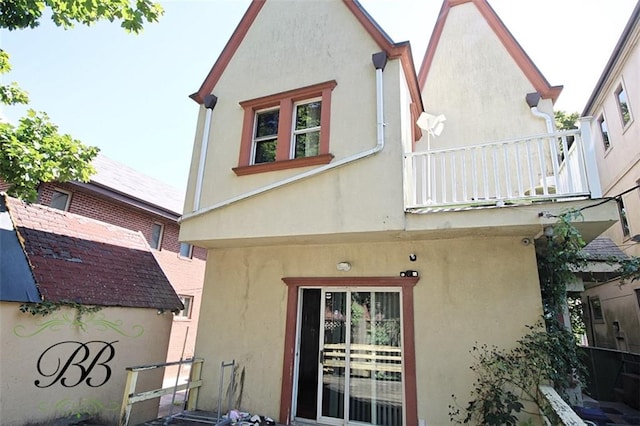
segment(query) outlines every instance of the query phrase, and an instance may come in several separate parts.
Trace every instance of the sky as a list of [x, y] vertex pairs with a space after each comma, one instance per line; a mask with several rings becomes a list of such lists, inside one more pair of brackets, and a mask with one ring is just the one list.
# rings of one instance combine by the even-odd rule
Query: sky
[[[46, 112], [63, 133], [68, 133], [86, 144], [99, 147], [104, 155], [180, 189], [186, 188], [199, 106], [187, 96], [198, 89], [248, 7], [250, 0], [174, 0], [160, 2], [166, 12], [158, 23], [148, 24], [140, 35], [127, 34], [118, 24], [106, 22], [64, 30], [47, 21], [35, 29], [15, 31], [0, 30], [0, 47], [10, 55], [13, 70], [2, 77], [2, 83], [17, 82], [30, 94], [30, 108]], [[638, 0], [488, 0], [491, 5], [551, 85], [563, 85], [564, 89], [555, 106], [558, 111], [581, 112], [608, 60]], [[360, 0], [362, 5], [395, 42], [409, 40], [418, 71], [441, 5], [441, 0]], [[0, 115], [15, 123], [26, 109], [18, 107], [4, 107]], [[308, 0], [274, 0], [279, 1], [312, 1]]]

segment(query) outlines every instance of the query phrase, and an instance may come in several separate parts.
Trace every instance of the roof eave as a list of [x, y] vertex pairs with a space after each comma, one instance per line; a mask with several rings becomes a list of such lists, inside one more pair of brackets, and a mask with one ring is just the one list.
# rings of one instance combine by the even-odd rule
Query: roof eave
[[612, 73], [615, 66], [624, 48], [631, 36], [640, 19], [640, 2], [638, 2], [635, 7], [607, 63], [582, 112], [582, 116], [586, 116], [589, 115], [597, 97], [600, 92]]

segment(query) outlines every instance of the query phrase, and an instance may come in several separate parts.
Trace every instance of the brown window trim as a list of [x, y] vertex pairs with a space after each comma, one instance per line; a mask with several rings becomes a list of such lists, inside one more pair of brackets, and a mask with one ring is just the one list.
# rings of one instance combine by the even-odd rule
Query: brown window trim
[[405, 397], [405, 414], [406, 418], [404, 424], [409, 425], [418, 425], [417, 410], [417, 394], [414, 313], [413, 289], [420, 277], [347, 277], [343, 278], [327, 277], [288, 277], [282, 279], [288, 287], [284, 345], [283, 368], [280, 404], [280, 423], [287, 425], [291, 424], [292, 419], [291, 406], [293, 388], [295, 357], [296, 328], [299, 288], [304, 287], [401, 287], [403, 325], [403, 341]]
[[311, 166], [329, 164], [334, 157], [332, 154], [324, 154], [316, 156], [300, 158], [273, 162], [269, 163], [262, 163], [254, 165], [242, 166], [236, 167], [232, 169], [236, 175], [241, 176], [247, 175], [287, 169]]
[[[238, 176], [274, 170], [279, 170], [316, 164], [317, 163], [298, 165], [297, 159], [290, 159], [290, 152], [292, 129], [292, 116], [294, 103], [308, 99], [319, 97], [322, 99], [322, 112], [320, 126], [319, 157], [323, 157], [318, 164], [327, 164], [332, 158], [326, 159], [329, 154], [329, 144], [331, 105], [331, 93], [338, 83], [334, 80], [325, 82], [300, 88], [241, 102], [240, 106], [244, 109], [244, 117], [238, 167], [232, 169]], [[278, 140], [276, 154], [276, 162], [251, 165], [251, 156], [255, 114], [259, 110], [278, 106], [280, 110], [280, 120], [278, 124]], [[256, 168], [255, 171], [247, 172], [244, 168]], [[273, 165], [280, 162], [284, 164], [277, 166]]]

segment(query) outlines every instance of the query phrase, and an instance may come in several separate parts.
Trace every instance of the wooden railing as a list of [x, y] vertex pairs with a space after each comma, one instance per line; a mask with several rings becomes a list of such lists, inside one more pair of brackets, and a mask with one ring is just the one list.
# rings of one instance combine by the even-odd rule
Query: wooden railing
[[[351, 344], [349, 347], [350, 370], [360, 370], [368, 372], [381, 372], [402, 373], [402, 363], [401, 348], [393, 346], [372, 345], [358, 344]], [[323, 355], [323, 368], [345, 368], [346, 364], [345, 360], [347, 355], [345, 344], [325, 344]]]
[[475, 206], [501, 206], [539, 200], [552, 200], [574, 198], [601, 197], [589, 131], [573, 130], [477, 145], [410, 153], [405, 154], [405, 211], [425, 211], [452, 207]]
[[[185, 390], [189, 391], [186, 410], [195, 410], [199, 387], [202, 386], [201, 371], [204, 360], [199, 358], [187, 360], [149, 365], [130, 367], [126, 369], [128, 374], [120, 414], [120, 426], [128, 426], [133, 404], [162, 397], [162, 396]], [[137, 380], [141, 372], [154, 370], [174, 365], [191, 365], [190, 377], [187, 383], [165, 388], [156, 389], [144, 392], [136, 393]]]

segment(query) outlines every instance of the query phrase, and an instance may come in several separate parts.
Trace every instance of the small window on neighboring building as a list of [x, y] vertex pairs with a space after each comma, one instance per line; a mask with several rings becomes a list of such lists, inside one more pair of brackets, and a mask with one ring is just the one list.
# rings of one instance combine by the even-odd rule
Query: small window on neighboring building
[[192, 258], [193, 252], [193, 247], [191, 244], [185, 243], [180, 243], [180, 251], [179, 253], [180, 257], [187, 258]]
[[620, 222], [622, 229], [624, 237], [630, 237], [630, 229], [627, 214], [624, 203], [624, 202], [621, 196], [616, 199], [617, 203], [619, 212]]
[[609, 149], [610, 147], [610, 143], [607, 124], [604, 115], [601, 115], [598, 119], [598, 123], [600, 128], [602, 140], [604, 145], [605, 151]]
[[622, 122], [623, 129], [631, 120], [631, 114], [627, 97], [626, 92], [622, 84], [616, 89], [615, 93]]
[[193, 296], [185, 295], [179, 295], [179, 297], [182, 302], [184, 306], [184, 309], [180, 311], [176, 314], [176, 317], [183, 318], [191, 318], [193, 302], [194, 298]]
[[65, 211], [68, 211], [70, 202], [71, 194], [65, 191], [59, 190], [55, 189], [57, 190], [53, 190], [49, 206], [53, 208]]
[[163, 230], [163, 225], [159, 223], [154, 223], [152, 227], [151, 239], [150, 244], [151, 248], [155, 249], [160, 250], [162, 244]]
[[595, 321], [599, 322], [603, 322], [604, 320], [601, 304], [599, 297], [595, 296], [596, 297], [589, 297], [588, 299], [590, 307], [592, 318]]

